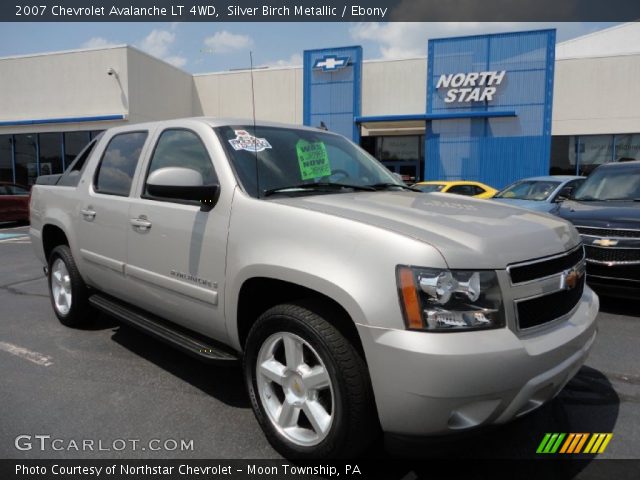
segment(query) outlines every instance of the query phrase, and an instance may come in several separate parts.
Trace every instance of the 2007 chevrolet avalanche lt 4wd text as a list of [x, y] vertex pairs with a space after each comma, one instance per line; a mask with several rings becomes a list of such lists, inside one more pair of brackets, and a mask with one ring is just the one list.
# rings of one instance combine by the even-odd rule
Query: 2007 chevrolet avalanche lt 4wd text
[[31, 235], [37, 254], [46, 267], [54, 312], [64, 325], [83, 326], [94, 307], [203, 359], [220, 363], [242, 360], [247, 388], [257, 419], [272, 445], [286, 457], [351, 457], [367, 446], [379, 430], [402, 435], [440, 435], [508, 421], [531, 411], [553, 398], [582, 366], [596, 335], [597, 296], [585, 285], [583, 246], [575, 229], [564, 220], [483, 200], [416, 192], [401, 183], [377, 161], [344, 137], [317, 129], [246, 121], [196, 118], [111, 128], [87, 146], [62, 175], [39, 178], [31, 198]]

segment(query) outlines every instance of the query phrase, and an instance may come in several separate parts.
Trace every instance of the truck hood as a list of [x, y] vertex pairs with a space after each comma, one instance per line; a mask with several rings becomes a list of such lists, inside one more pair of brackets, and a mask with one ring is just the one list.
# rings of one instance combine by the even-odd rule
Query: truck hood
[[501, 269], [512, 263], [559, 253], [569, 250], [580, 242], [579, 235], [566, 221], [551, 216], [484, 200], [448, 194], [431, 193], [419, 194], [408, 192], [390, 192], [378, 191], [279, 198], [272, 201], [291, 206], [316, 211], [349, 219], [398, 233], [429, 244], [440, 251], [450, 268]]
[[545, 201], [524, 200], [520, 199], [496, 198], [492, 198], [491, 200], [502, 204], [516, 207], [525, 208], [532, 210], [544, 212], [548, 212], [552, 210], [555, 204]]
[[579, 226], [608, 228], [631, 229], [640, 229], [640, 202], [616, 201], [591, 201], [587, 202], [569, 201], [565, 201], [557, 213], [561, 217], [566, 219]]

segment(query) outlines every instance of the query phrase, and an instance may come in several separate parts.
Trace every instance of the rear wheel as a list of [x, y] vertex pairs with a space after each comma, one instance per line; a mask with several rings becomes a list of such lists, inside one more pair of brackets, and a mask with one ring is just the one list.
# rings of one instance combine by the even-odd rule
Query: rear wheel
[[364, 361], [350, 342], [331, 324], [313, 309], [303, 305], [290, 304], [273, 307], [260, 317], [249, 333], [245, 351], [244, 366], [246, 381], [254, 412], [270, 443], [285, 457], [311, 458], [352, 456], [364, 450], [375, 436], [377, 421], [373, 412], [373, 403], [368, 372]]
[[89, 321], [89, 309], [87, 288], [77, 268], [69, 247], [65, 245], [59, 245], [53, 249], [49, 257], [48, 272], [48, 282], [51, 302], [56, 316], [62, 324], [72, 327], [81, 327]]

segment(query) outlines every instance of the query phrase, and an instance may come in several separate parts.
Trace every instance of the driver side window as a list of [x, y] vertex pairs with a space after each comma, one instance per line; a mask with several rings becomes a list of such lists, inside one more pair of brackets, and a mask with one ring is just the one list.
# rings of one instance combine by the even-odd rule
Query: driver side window
[[218, 183], [212, 162], [204, 145], [198, 135], [192, 131], [183, 129], [166, 129], [160, 136], [157, 142], [150, 162], [145, 181], [144, 197], [149, 198], [153, 198], [148, 191], [148, 186], [146, 182], [150, 174], [159, 169], [170, 167], [177, 167], [186, 168], [199, 172], [203, 180], [203, 185], [208, 185]]

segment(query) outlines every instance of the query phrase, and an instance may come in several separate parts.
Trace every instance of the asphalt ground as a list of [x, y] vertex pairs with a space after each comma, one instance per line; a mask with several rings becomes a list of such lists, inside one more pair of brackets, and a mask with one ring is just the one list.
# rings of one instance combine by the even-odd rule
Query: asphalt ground
[[[267, 459], [279, 457], [266, 441], [252, 413], [239, 368], [208, 366], [104, 315], [97, 314], [89, 328], [72, 330], [59, 324], [50, 305], [46, 282], [40, 265], [33, 254], [26, 227], [0, 226], [0, 458], [27, 459], [50, 458], [94, 459], [227, 458]], [[522, 419], [466, 437], [411, 442], [379, 441], [366, 456], [391, 459], [398, 456], [424, 459], [457, 458], [536, 458], [535, 450], [546, 432], [613, 432], [613, 438], [598, 459], [640, 459], [640, 302], [602, 298], [598, 337], [586, 365], [553, 401]], [[93, 441], [93, 450], [82, 445], [85, 440]], [[50, 436], [40, 440], [35, 435]]]

